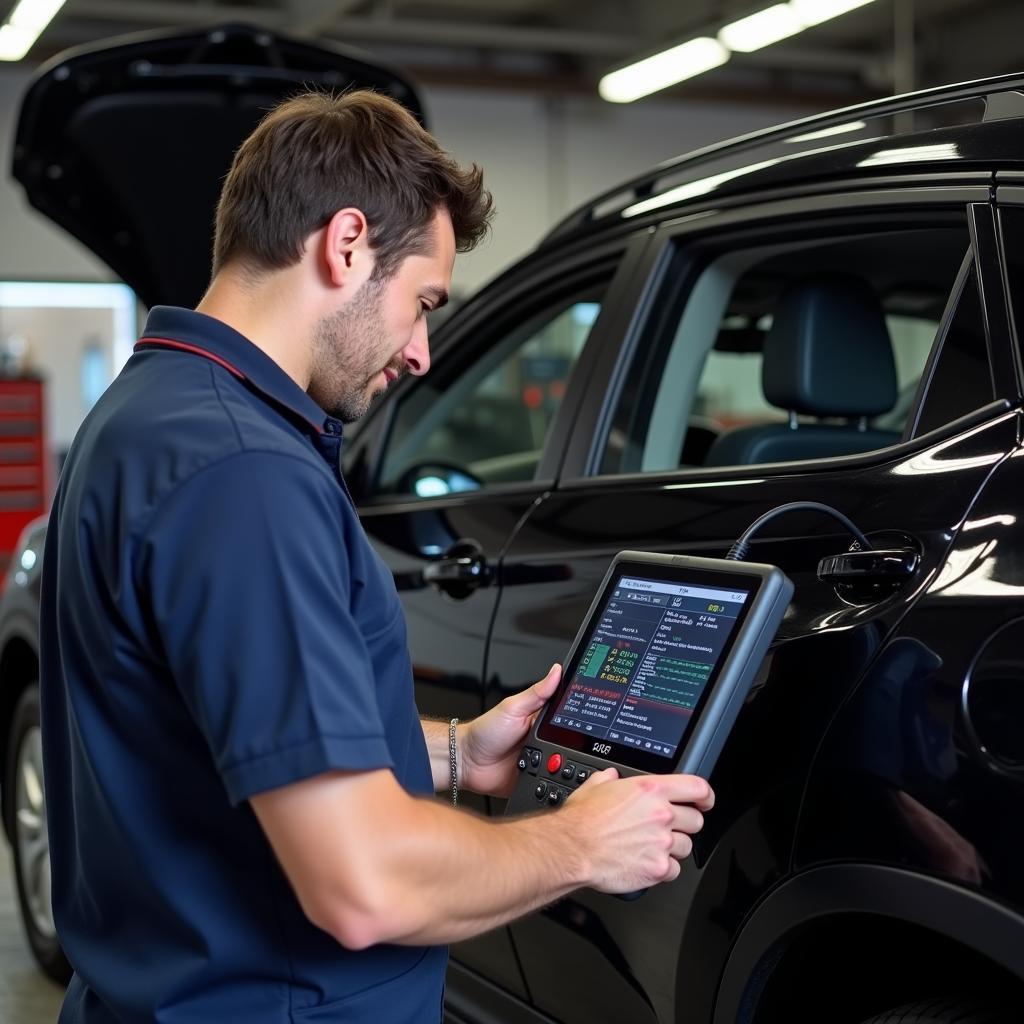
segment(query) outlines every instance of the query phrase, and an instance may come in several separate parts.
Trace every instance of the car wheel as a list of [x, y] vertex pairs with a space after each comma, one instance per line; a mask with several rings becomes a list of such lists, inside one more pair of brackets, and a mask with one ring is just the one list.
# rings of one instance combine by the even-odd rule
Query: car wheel
[[1019, 1017], [1011, 1019], [1009, 1010], [976, 1001], [950, 998], [934, 998], [892, 1009], [867, 1020], [861, 1024], [1013, 1024]]
[[44, 972], [58, 983], [66, 984], [73, 973], [58, 942], [51, 905], [51, 877], [42, 763], [39, 697], [38, 686], [33, 683], [28, 686], [15, 708], [8, 747], [9, 755], [4, 785], [13, 802], [13, 855], [15, 880], [22, 920], [32, 952]]

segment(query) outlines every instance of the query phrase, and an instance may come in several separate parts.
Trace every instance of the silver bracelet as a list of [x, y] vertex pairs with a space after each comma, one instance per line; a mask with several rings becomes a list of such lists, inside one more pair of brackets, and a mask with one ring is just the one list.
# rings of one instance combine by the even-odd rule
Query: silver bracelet
[[451, 795], [452, 805], [456, 807], [458, 803], [457, 764], [457, 751], [456, 732], [459, 721], [459, 718], [451, 718], [449, 726], [450, 791]]

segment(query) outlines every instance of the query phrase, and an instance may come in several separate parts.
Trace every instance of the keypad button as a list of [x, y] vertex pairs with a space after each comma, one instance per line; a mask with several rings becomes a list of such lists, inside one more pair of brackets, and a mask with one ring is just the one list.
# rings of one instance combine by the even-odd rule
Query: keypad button
[[567, 781], [572, 781], [576, 775], [576, 766], [570, 763], [568, 763], [561, 768], [561, 777]]
[[562, 758], [561, 754], [556, 752], [550, 755], [547, 761], [547, 770], [550, 774], [557, 775], [562, 765]]
[[548, 787], [547, 783], [542, 781], [537, 784], [534, 791], [536, 799], [542, 802], [548, 795]]
[[564, 794], [562, 790], [556, 787], [551, 787], [547, 795], [547, 801], [550, 806], [559, 806], [563, 800]]
[[535, 769], [539, 768], [541, 761], [541, 751], [536, 749], [530, 749], [529, 754], [531, 767]]
[[589, 778], [590, 770], [588, 767], [582, 766], [577, 769], [576, 776], [577, 783], [581, 785]]
[[517, 765], [518, 770], [522, 772], [526, 770], [528, 766], [528, 759], [524, 756], [518, 760]]

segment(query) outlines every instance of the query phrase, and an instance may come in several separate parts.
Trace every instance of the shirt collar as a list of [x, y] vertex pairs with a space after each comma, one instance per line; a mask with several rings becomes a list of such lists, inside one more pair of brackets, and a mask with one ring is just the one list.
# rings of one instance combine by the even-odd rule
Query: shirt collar
[[217, 363], [248, 384], [265, 398], [299, 418], [320, 435], [341, 436], [342, 422], [327, 416], [322, 408], [271, 358], [242, 334], [218, 319], [189, 309], [158, 305], [151, 309], [136, 350], [159, 346], [189, 352]]

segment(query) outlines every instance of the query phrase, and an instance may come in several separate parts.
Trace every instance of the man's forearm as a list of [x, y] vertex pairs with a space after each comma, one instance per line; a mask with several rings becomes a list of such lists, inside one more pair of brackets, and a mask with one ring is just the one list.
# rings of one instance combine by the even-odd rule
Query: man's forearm
[[410, 944], [454, 942], [490, 930], [588, 884], [607, 892], [629, 892], [678, 876], [680, 860], [690, 854], [690, 837], [703, 823], [701, 812], [713, 806], [713, 794], [705, 781], [691, 776], [646, 776], [617, 780], [613, 771], [597, 773], [560, 810], [497, 822], [406, 793], [388, 769], [367, 772], [332, 772], [256, 795], [250, 802], [309, 919], [352, 949], [385, 942]]
[[383, 942], [413, 944], [453, 942], [479, 934], [545, 904], [589, 881], [586, 829], [573, 824], [578, 816], [570, 807], [554, 813], [497, 823], [438, 801], [410, 796], [399, 786], [389, 770], [369, 773], [332, 773], [253, 797], [252, 805], [309, 919], [351, 949]]
[[573, 813], [547, 814], [496, 822], [431, 801], [418, 800], [411, 812], [412, 828], [392, 837], [385, 862], [377, 865], [390, 881], [382, 904], [398, 912], [381, 914], [386, 931], [373, 940], [406, 944], [450, 943], [473, 937], [555, 901], [588, 881], [583, 843], [574, 841], [575, 830]]

